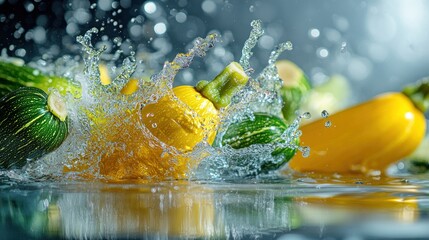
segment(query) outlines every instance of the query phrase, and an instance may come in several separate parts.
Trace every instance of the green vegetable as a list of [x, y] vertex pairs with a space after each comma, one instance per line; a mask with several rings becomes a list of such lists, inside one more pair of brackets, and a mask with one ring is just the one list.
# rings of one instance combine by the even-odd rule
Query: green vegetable
[[57, 76], [49, 76], [42, 74], [39, 70], [26, 66], [20, 66], [13, 63], [6, 62], [0, 61], [0, 97], [1, 97], [8, 93], [21, 87], [36, 87], [41, 89], [48, 93], [48, 88], [54, 88], [58, 90], [64, 96], [66, 92], [70, 92], [74, 97], [79, 98], [81, 95], [81, 89], [79, 85], [65, 78]]
[[59, 94], [55, 92], [48, 95], [43, 91], [37, 88], [31, 87], [23, 87], [4, 96], [0, 101], [0, 167], [5, 168], [18, 168], [24, 166], [28, 159], [36, 159], [56, 149], [64, 141], [68, 134], [68, 127], [66, 106]]
[[[263, 113], [254, 113], [254, 119], [246, 119], [240, 122], [231, 124], [221, 138], [222, 139], [217, 139], [214, 145], [219, 147], [228, 145], [235, 149], [245, 148], [255, 144], [283, 143], [286, 141], [281, 137], [288, 127], [284, 121], [281, 118]], [[264, 162], [261, 168], [262, 172], [268, 172], [277, 169], [289, 161], [294, 155], [296, 151], [296, 148], [290, 148], [287, 147], [283, 148], [278, 148], [273, 151], [272, 156], [277, 160], [274, 162]], [[299, 139], [297, 138], [292, 141], [297, 147], [299, 143]]]
[[283, 85], [280, 91], [283, 101], [283, 106], [282, 110], [284, 119], [288, 122], [292, 121], [297, 117], [295, 113], [300, 107], [309, 92], [311, 87], [307, 78], [303, 71], [295, 64], [293, 62], [286, 60], [282, 60], [275, 63], [278, 70], [279, 77], [283, 80]]
[[302, 112], [310, 112], [312, 116], [311, 120], [313, 121], [321, 117], [321, 111], [326, 110], [331, 114], [336, 112], [344, 108], [348, 105], [350, 97], [350, 87], [347, 79], [340, 75], [333, 75], [326, 81], [319, 85], [313, 87], [302, 104], [300, 108]]
[[405, 159], [405, 167], [408, 172], [415, 174], [425, 173], [429, 172], [429, 136], [426, 136], [426, 137], [422, 142], [415, 152]]

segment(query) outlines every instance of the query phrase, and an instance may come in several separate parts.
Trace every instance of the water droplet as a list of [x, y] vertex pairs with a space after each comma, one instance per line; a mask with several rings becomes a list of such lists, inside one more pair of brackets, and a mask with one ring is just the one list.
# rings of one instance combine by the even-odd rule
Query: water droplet
[[95, 9], [97, 5], [97, 3], [94, 3], [90, 5], [90, 9]]
[[325, 124], [326, 129], [327, 128], [331, 127], [332, 124], [331, 121], [326, 121]]
[[314, 28], [312, 29], [310, 29], [309, 32], [309, 36], [312, 38], [318, 38], [320, 35], [320, 31], [318, 29]]
[[176, 14], [175, 19], [178, 23], [182, 23], [186, 22], [187, 18], [187, 16], [184, 12], [180, 12]]
[[321, 113], [321, 117], [323, 118], [327, 118], [329, 115], [328, 111], [327, 110], [323, 110]]
[[305, 158], [309, 156], [310, 154], [310, 147], [304, 146], [305, 147], [301, 147], [302, 156]]
[[215, 2], [211, 0], [206, 0], [202, 3], [201, 7], [203, 11], [209, 14], [212, 14], [216, 12], [217, 7]]
[[161, 35], [165, 33], [167, 29], [166, 24], [161, 22], [162, 23], [158, 23], [154, 25], [154, 30], [156, 34]]
[[254, 5], [251, 5], [249, 8], [249, 12], [253, 13], [255, 9]]
[[150, 1], [146, 3], [145, 3], [144, 7], [144, 11], [149, 14], [152, 14], [156, 12], [157, 11], [157, 7], [155, 3]]
[[306, 112], [301, 115], [302, 117], [302, 118], [306, 119], [310, 119], [311, 117], [311, 113], [310, 112]]
[[317, 51], [317, 55], [321, 58], [325, 58], [329, 56], [329, 51], [325, 48], [318, 48]]
[[347, 44], [347, 42], [342, 42], [340, 50], [341, 54], [342, 53], [346, 52]]
[[158, 124], [154, 123], [150, 126], [152, 126], [152, 128], [157, 128], [157, 125]]

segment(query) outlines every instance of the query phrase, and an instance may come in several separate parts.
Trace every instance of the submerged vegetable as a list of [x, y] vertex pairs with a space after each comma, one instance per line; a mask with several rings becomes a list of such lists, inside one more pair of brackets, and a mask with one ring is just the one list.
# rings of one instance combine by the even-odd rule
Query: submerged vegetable
[[[255, 144], [285, 143], [287, 141], [281, 137], [288, 127], [283, 120], [275, 116], [262, 113], [254, 113], [254, 119], [249, 118], [239, 122], [231, 124], [221, 138], [216, 141], [215, 145], [220, 147], [228, 145], [235, 149], [245, 148]], [[275, 149], [272, 153], [272, 155], [276, 161], [265, 161], [261, 166], [261, 172], [265, 173], [279, 168], [289, 161], [294, 155], [297, 148], [287, 147]], [[296, 144], [297, 147], [299, 143], [299, 138], [293, 140], [292, 144]]]
[[6, 62], [0, 61], [0, 97], [8, 93], [21, 87], [35, 87], [41, 89], [46, 92], [51, 88], [55, 88], [64, 96], [68, 91], [75, 97], [81, 97], [81, 89], [79, 85], [65, 78], [57, 76], [49, 76], [42, 74], [39, 70], [26, 66], [19, 66], [13, 63]]
[[[429, 90], [429, 81], [424, 81], [417, 85], [407, 88], [401, 93], [387, 93], [366, 102], [344, 110], [332, 115], [326, 119], [320, 119], [301, 127], [302, 132], [301, 144], [311, 148], [310, 157], [304, 157], [298, 153], [289, 163], [290, 167], [298, 171], [308, 171], [334, 173], [350, 173], [357, 172], [371, 174], [383, 173], [389, 165], [403, 158], [413, 152], [418, 146], [424, 137], [426, 128], [426, 120], [423, 113], [428, 108]], [[325, 126], [327, 120], [331, 123], [330, 127]]]
[[307, 78], [303, 71], [295, 64], [287, 60], [282, 60], [275, 63], [278, 70], [279, 77], [283, 80], [283, 84], [280, 90], [281, 95], [283, 100], [283, 106], [282, 108], [283, 116], [287, 122], [291, 122], [297, 117], [296, 112], [301, 106], [311, 88], [311, 87]]
[[56, 149], [64, 141], [68, 134], [67, 112], [65, 104], [59, 95], [55, 93], [47, 94], [43, 91], [37, 88], [29, 87], [23, 87], [4, 96], [0, 101], [0, 167], [5, 168], [18, 168], [24, 166], [28, 159], [36, 159]]
[[[168, 93], [156, 102], [148, 105], [139, 105], [124, 118], [118, 119], [109, 119], [100, 126], [95, 126], [100, 130], [94, 133], [88, 145], [86, 154], [88, 159], [81, 165], [74, 165], [65, 171], [85, 171], [89, 169], [88, 177], [94, 177], [90, 168], [98, 164], [99, 168], [99, 174], [112, 180], [143, 178], [163, 179], [168, 178], [184, 178], [189, 168], [198, 163], [192, 162], [181, 153], [191, 150], [205, 138], [210, 145], [215, 138], [216, 130], [220, 120], [219, 115], [219, 109], [228, 106], [234, 94], [247, 83], [248, 78], [243, 69], [238, 63], [233, 62], [229, 65], [211, 82], [203, 81], [197, 84], [197, 87], [187, 86], [181, 86], [173, 88], [173, 93]], [[100, 159], [93, 159], [94, 154], [100, 154]]]

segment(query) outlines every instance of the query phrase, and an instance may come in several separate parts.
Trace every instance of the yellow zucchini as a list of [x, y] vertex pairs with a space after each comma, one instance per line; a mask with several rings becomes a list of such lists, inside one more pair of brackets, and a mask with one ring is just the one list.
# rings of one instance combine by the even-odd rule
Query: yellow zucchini
[[[146, 105], [139, 105], [125, 117], [109, 119], [95, 127], [100, 130], [93, 133], [87, 147], [84, 161], [79, 161], [64, 171], [84, 172], [83, 176], [92, 178], [97, 174], [110, 180], [142, 179], [178, 179], [185, 178], [189, 168], [197, 164], [182, 154], [191, 150], [205, 138], [210, 145], [214, 140], [219, 120], [219, 109], [228, 106], [233, 95], [247, 83], [248, 78], [240, 64], [234, 62], [229, 65], [211, 82], [203, 81], [198, 83], [196, 87], [190, 86], [180, 86], [173, 88], [173, 94], [167, 94], [154, 103]], [[94, 166], [99, 166], [98, 172], [90, 168]]]
[[[426, 80], [415, 86], [407, 88], [401, 93], [386, 93], [366, 102], [333, 114], [326, 119], [320, 119], [314, 122], [302, 126], [301, 145], [310, 147], [311, 151], [309, 156], [305, 157], [301, 154], [297, 154], [288, 164], [292, 169], [303, 172], [350, 173], [383, 174], [389, 165], [412, 153], [419, 145], [425, 135], [426, 127], [426, 120], [423, 113], [428, 106], [427, 100], [429, 93], [426, 89], [429, 84]], [[330, 127], [324, 126], [327, 121], [332, 122]]]

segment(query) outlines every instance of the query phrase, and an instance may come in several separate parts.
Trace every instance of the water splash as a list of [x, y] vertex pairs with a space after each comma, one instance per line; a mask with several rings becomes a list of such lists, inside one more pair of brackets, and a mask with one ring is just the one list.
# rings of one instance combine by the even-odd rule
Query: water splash
[[252, 50], [256, 45], [261, 36], [264, 34], [264, 30], [262, 28], [262, 21], [260, 20], [255, 20], [251, 22], [252, 29], [249, 37], [244, 44], [242, 51], [242, 55], [240, 60], [239, 62], [240, 64], [246, 72], [251, 70], [250, 62], [249, 61], [253, 54]]

